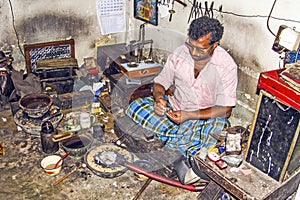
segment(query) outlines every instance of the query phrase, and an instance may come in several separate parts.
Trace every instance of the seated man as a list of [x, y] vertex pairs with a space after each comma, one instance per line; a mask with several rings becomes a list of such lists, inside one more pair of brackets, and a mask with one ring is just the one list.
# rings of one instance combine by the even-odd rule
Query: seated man
[[[203, 16], [191, 22], [188, 32], [188, 38], [184, 44], [176, 49], [168, 58], [166, 63], [161, 72], [154, 80], [153, 93], [153, 97], [139, 98], [132, 102], [125, 113], [137, 123], [147, 129], [155, 132], [157, 138], [165, 142], [167, 146], [175, 150], [180, 150], [185, 156], [194, 155], [203, 147], [209, 148], [215, 141], [211, 143], [208, 139], [210, 133], [219, 131], [230, 126], [228, 119], [236, 102], [237, 74], [237, 65], [229, 54], [219, 44], [221, 38], [223, 34], [223, 27], [218, 20]], [[166, 92], [171, 86], [174, 88], [173, 95], [166, 96]]]

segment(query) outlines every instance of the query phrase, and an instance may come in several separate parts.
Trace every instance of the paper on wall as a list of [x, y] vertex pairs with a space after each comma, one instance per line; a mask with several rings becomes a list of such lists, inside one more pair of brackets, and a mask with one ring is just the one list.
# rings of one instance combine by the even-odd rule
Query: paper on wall
[[102, 36], [103, 35], [110, 34], [110, 33], [125, 32], [126, 30], [126, 22], [125, 11], [126, 5], [125, 0], [97, 0], [97, 12], [98, 20]]

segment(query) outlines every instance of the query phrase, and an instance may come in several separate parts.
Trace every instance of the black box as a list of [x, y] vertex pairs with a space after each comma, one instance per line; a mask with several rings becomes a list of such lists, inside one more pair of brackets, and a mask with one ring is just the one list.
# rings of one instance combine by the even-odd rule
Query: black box
[[300, 112], [295, 108], [286, 104], [285, 102], [280, 101], [270, 94], [261, 89], [252, 127], [247, 147], [246, 161], [264, 173], [278, 181], [282, 182], [295, 172], [300, 166], [300, 140], [299, 136], [300, 126]]
[[74, 81], [75, 78], [77, 78], [77, 75], [75, 70], [78, 69], [78, 64], [76, 59], [74, 58], [64, 58], [60, 59], [47, 59], [38, 61], [35, 73], [37, 74], [39, 78], [41, 83], [42, 89], [44, 91], [50, 90], [59, 94], [69, 93], [73, 91]]

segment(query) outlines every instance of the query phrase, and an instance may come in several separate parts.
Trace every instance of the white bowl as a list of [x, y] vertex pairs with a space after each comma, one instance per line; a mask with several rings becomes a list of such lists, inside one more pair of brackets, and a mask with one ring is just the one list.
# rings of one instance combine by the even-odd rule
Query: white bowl
[[62, 168], [62, 165], [63, 161], [60, 161], [57, 167], [58, 168], [54, 168], [55, 164], [61, 159], [61, 157], [57, 155], [52, 155], [45, 157], [41, 162], [41, 166], [44, 170], [45, 173], [50, 176], [53, 176], [58, 175]]

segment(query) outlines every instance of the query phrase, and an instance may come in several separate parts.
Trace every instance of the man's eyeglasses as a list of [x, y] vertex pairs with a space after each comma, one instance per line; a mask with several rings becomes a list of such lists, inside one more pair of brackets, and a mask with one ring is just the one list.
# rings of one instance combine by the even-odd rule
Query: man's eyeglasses
[[209, 49], [207, 49], [199, 47], [192, 45], [189, 41], [189, 39], [187, 39], [187, 42], [186, 40], [185, 44], [190, 51], [193, 52], [194, 52], [195, 49], [196, 51], [196, 52], [200, 54], [211, 53], [213, 45], [210, 46]]

